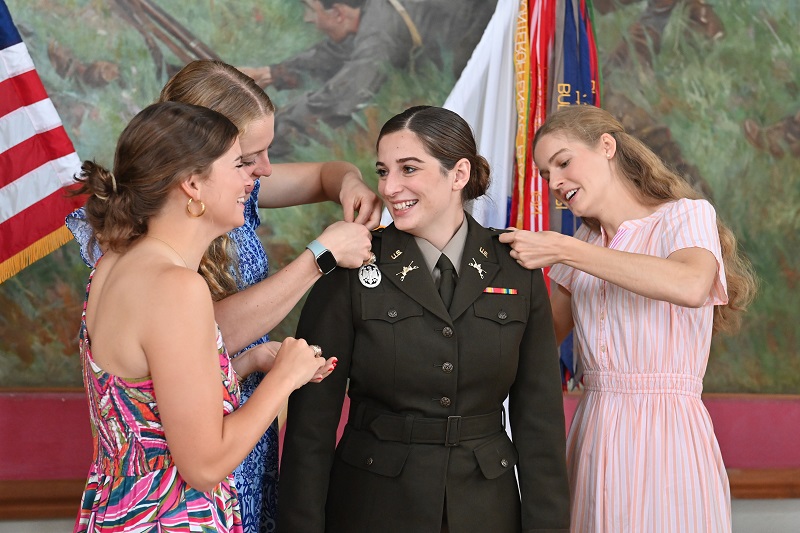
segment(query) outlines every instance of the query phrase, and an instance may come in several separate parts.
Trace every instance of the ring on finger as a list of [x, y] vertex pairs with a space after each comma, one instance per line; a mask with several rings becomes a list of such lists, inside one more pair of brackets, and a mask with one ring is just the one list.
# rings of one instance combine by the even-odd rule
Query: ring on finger
[[317, 345], [309, 345], [313, 352], [315, 357], [321, 357], [323, 352], [322, 351], [321, 347]]
[[376, 256], [374, 252], [370, 252], [370, 254], [369, 258], [364, 261], [363, 262], [363, 266], [374, 264], [376, 261]]

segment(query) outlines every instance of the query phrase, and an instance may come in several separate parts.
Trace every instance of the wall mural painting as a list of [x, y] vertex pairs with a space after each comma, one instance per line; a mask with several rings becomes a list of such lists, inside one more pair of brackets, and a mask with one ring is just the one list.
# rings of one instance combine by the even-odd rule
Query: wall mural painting
[[[264, 86], [277, 106], [276, 141], [269, 151], [276, 161], [346, 159], [358, 165], [367, 180], [374, 186], [374, 143], [381, 123], [410, 104], [443, 104], [495, 7], [489, 0], [430, 0], [405, 3], [417, 23], [414, 34], [389, 0], [345, 1], [339, 22], [330, 21], [317, 0], [25, 0], [5, 1], [80, 157], [111, 166], [115, 139], [130, 117], [155, 99], [168, 77], [193, 58], [216, 57], [241, 68]], [[602, 103], [713, 201], [719, 214], [736, 230], [761, 279], [760, 293], [737, 336], [715, 338], [705, 384], [706, 392], [800, 393], [800, 352], [796, 325], [800, 320], [796, 293], [800, 279], [800, 41], [796, 35], [800, 17], [793, 0], [718, 0], [711, 4], [703, 0], [594, 0], [594, 20], [602, 78]], [[0, 285], [0, 389], [81, 387], [77, 335], [88, 270], [71, 242]], [[319, 228], [341, 215], [336, 205], [269, 210], [260, 229], [274, 269], [298, 253]], [[295, 313], [273, 335], [279, 339], [294, 332]]]

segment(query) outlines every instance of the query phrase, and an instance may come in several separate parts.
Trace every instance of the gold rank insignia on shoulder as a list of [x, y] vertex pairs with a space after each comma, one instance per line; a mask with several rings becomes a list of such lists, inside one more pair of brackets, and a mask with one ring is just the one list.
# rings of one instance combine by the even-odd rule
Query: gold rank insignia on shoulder
[[488, 251], [486, 250], [482, 247], [480, 247], [479, 250], [482, 255], [486, 258], [488, 258]]

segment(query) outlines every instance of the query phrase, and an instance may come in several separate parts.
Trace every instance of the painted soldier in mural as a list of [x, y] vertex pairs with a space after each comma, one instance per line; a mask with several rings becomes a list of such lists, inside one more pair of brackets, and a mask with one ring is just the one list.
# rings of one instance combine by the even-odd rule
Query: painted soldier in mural
[[263, 86], [271, 85], [280, 90], [306, 87], [310, 90], [279, 110], [276, 117], [276, 142], [271, 148], [272, 156], [286, 155], [291, 149], [292, 141], [303, 140], [295, 133], [312, 134], [318, 119], [336, 128], [350, 121], [353, 114], [367, 105], [384, 83], [389, 69], [394, 68], [412, 70], [428, 61], [440, 69], [450, 68], [456, 78], [465, 66], [495, 9], [496, 0], [303, 0], [306, 5], [305, 21], [313, 24], [327, 36], [326, 40], [291, 58], [270, 66], [241, 69]]

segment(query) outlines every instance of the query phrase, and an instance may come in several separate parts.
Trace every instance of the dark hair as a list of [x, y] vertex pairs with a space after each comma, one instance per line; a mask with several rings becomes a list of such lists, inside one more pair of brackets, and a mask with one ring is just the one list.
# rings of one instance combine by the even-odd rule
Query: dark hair
[[[652, 150], [639, 140], [626, 132], [622, 123], [607, 111], [591, 105], [575, 105], [563, 108], [550, 115], [534, 136], [533, 147], [546, 135], [555, 134], [574, 139], [592, 148], [597, 146], [603, 134], [608, 133], [616, 139], [616, 152], [611, 160], [616, 163], [620, 176], [643, 204], [653, 206], [683, 198], [698, 199], [704, 197], [683, 178], [669, 168]], [[740, 311], [745, 310], [755, 295], [757, 283], [750, 261], [739, 252], [735, 235], [717, 216], [717, 224], [727, 284], [728, 305], [714, 307], [714, 331], [735, 331], [740, 323]], [[594, 231], [599, 231], [599, 220], [583, 217], [583, 222]]]
[[85, 161], [76, 179], [80, 186], [76, 194], [89, 194], [85, 207], [87, 218], [94, 231], [94, 238], [102, 247], [117, 251], [124, 251], [147, 231], [149, 218], [158, 213], [165, 203], [170, 190], [191, 174], [197, 174], [204, 178], [208, 176], [212, 163], [228, 151], [237, 138], [238, 131], [235, 125], [221, 114], [204, 107], [172, 102], [152, 104], [137, 114], [123, 130], [117, 144], [112, 172], [92, 161]]
[[403, 130], [408, 130], [417, 135], [428, 153], [438, 160], [444, 172], [451, 170], [460, 159], [467, 159], [471, 166], [469, 181], [462, 191], [462, 197], [464, 201], [472, 200], [486, 194], [490, 180], [490, 168], [487, 160], [477, 153], [477, 147], [473, 133], [468, 123], [457, 113], [440, 107], [428, 106], [414, 106], [388, 120], [380, 130], [376, 146], [385, 135]]

